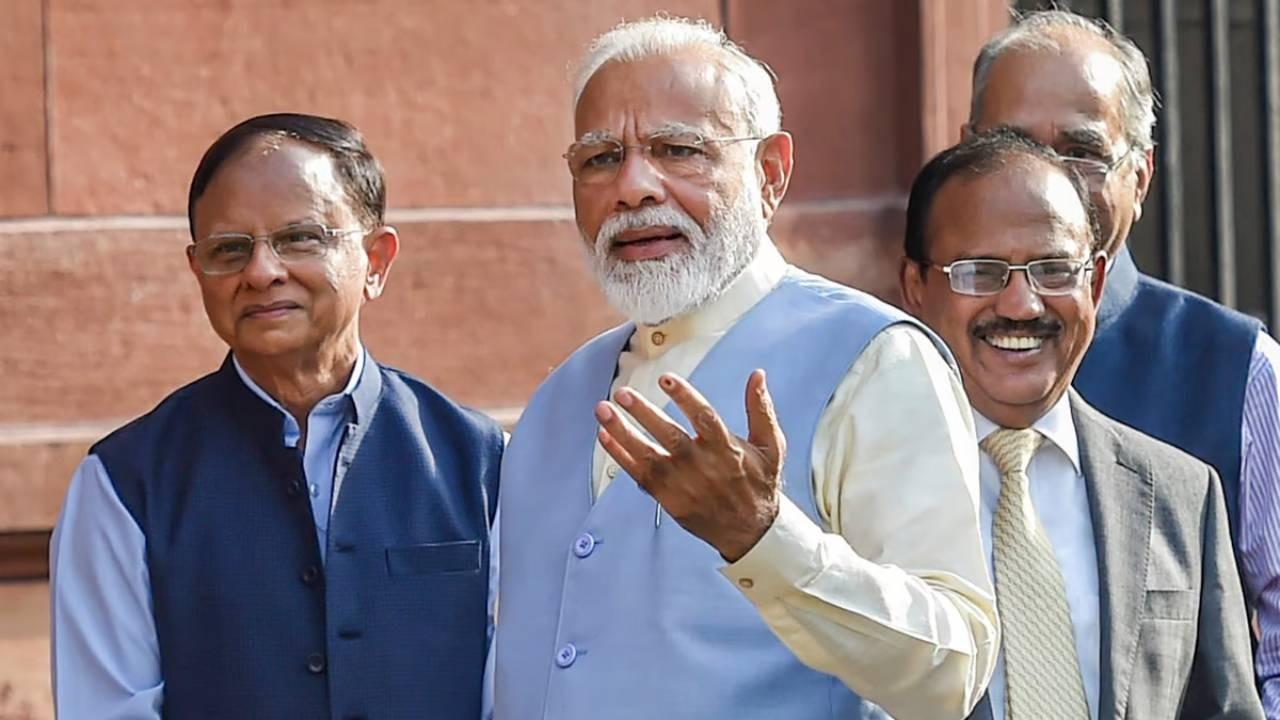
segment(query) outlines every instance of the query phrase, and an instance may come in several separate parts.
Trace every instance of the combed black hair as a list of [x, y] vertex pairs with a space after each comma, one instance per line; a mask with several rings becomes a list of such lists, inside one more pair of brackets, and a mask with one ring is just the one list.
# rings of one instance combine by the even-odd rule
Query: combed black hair
[[368, 149], [360, 131], [344, 121], [299, 113], [275, 113], [253, 117], [241, 122], [225, 132], [206, 150], [195, 171], [189, 189], [187, 211], [191, 233], [195, 232], [194, 210], [196, 204], [220, 169], [255, 139], [263, 137], [285, 137], [312, 145], [325, 151], [333, 159], [335, 170], [359, 219], [371, 228], [382, 225], [385, 211], [385, 183], [381, 165]]
[[1031, 158], [1050, 165], [1069, 179], [1088, 215], [1091, 251], [1100, 249], [1101, 239], [1096, 214], [1086, 182], [1075, 169], [1066, 164], [1052, 148], [1042, 144], [1020, 131], [1005, 126], [975, 134], [958, 144], [943, 151], [930, 160], [918, 174], [912, 185], [908, 202], [904, 249], [907, 258], [922, 265], [929, 264], [927, 242], [929, 219], [935, 198], [945, 184], [956, 176], [974, 177], [988, 174], [1006, 166], [1014, 158]]

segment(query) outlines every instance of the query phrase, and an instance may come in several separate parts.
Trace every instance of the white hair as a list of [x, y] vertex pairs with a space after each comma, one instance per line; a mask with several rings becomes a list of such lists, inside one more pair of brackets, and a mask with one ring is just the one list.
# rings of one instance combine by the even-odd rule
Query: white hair
[[1006, 52], [1016, 50], [1062, 52], [1064, 44], [1074, 32], [1107, 42], [1122, 71], [1122, 81], [1119, 97], [1119, 108], [1127, 140], [1141, 151], [1154, 147], [1153, 132], [1156, 122], [1155, 110], [1158, 103], [1153, 87], [1146, 57], [1132, 40], [1119, 33], [1103, 20], [1085, 17], [1066, 10], [1047, 10], [1015, 15], [1015, 22], [984, 45], [974, 63], [970, 122], [979, 123], [983, 96], [995, 61]]
[[[594, 238], [585, 236], [588, 263], [610, 306], [637, 324], [653, 326], [695, 310], [720, 295], [747, 266], [763, 242], [768, 242], [767, 224], [760, 213], [760, 191], [751, 188], [714, 206], [704, 231], [688, 214], [673, 206], [655, 205], [618, 213], [608, 218]], [[675, 229], [687, 239], [688, 247], [656, 260], [624, 261], [612, 255], [617, 237], [625, 230], [665, 226]]]
[[573, 102], [576, 107], [589, 80], [605, 65], [611, 62], [630, 62], [648, 57], [667, 56], [686, 50], [699, 50], [719, 59], [722, 68], [737, 81], [738, 87], [729, 86], [735, 97], [735, 108], [745, 121], [749, 134], [763, 136], [778, 132], [781, 128], [781, 108], [776, 92], [774, 74], [764, 63], [751, 57], [721, 30], [702, 20], [661, 16], [622, 23], [598, 37], [591, 43], [576, 73]]

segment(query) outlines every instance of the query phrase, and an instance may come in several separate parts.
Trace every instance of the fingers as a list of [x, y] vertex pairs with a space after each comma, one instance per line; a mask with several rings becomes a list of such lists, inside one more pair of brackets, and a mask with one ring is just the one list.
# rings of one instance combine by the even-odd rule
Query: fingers
[[631, 478], [637, 478], [641, 466], [623, 446], [606, 430], [600, 429], [597, 434], [602, 447], [606, 452]]
[[734, 438], [712, 406], [708, 402], [694, 387], [685, 380], [671, 373], [666, 373], [659, 378], [659, 386], [672, 400], [688, 418], [693, 429], [700, 439], [716, 446], [732, 447]]
[[745, 403], [748, 423], [748, 442], [760, 450], [766, 459], [776, 467], [780, 467], [785, 456], [785, 437], [778, 421], [771, 396], [768, 390], [764, 370], [756, 369], [750, 376], [747, 383]]
[[675, 454], [690, 441], [690, 437], [681, 426], [674, 421], [663, 411], [634, 390], [624, 387], [614, 394], [614, 401], [649, 433], [651, 437], [669, 453]]
[[595, 415], [601, 426], [598, 436], [604, 449], [630, 476], [638, 481], [645, 477], [646, 469], [656, 460], [667, 455], [665, 451], [647, 438], [627, 425], [618, 411], [608, 402], [600, 402], [596, 408]]

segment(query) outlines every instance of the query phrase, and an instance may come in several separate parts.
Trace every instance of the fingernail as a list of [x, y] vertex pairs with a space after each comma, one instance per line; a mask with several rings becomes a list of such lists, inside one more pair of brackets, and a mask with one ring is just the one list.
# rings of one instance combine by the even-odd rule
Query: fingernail
[[666, 389], [670, 389], [674, 387], [674, 383], [673, 379], [669, 376], [664, 375], [660, 378], [659, 382], [662, 387]]
[[633, 397], [630, 391], [623, 389], [615, 393], [615, 399], [621, 406], [629, 408], [633, 402]]
[[612, 418], [612, 410], [607, 403], [602, 402], [597, 405], [595, 413], [598, 420], [602, 421], [607, 421]]

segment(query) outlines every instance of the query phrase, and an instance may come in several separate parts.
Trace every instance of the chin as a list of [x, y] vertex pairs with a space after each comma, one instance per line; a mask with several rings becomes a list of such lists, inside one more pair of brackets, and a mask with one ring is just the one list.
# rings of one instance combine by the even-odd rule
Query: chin
[[244, 338], [238, 338], [236, 342], [231, 344], [233, 350], [239, 354], [247, 354], [262, 357], [280, 356], [298, 352], [304, 349], [305, 343], [302, 338], [284, 337], [273, 337], [269, 335]]
[[[989, 385], [982, 387], [975, 387], [976, 392], [970, 392], [971, 398], [980, 396], [985, 400], [982, 404], [998, 414], [1006, 416], [1011, 414], [1021, 415], [1051, 406], [1054, 401], [1052, 383], [1036, 383], [1013, 386], [1005, 385]], [[973, 407], [993, 421], [998, 420], [975, 402]]]

